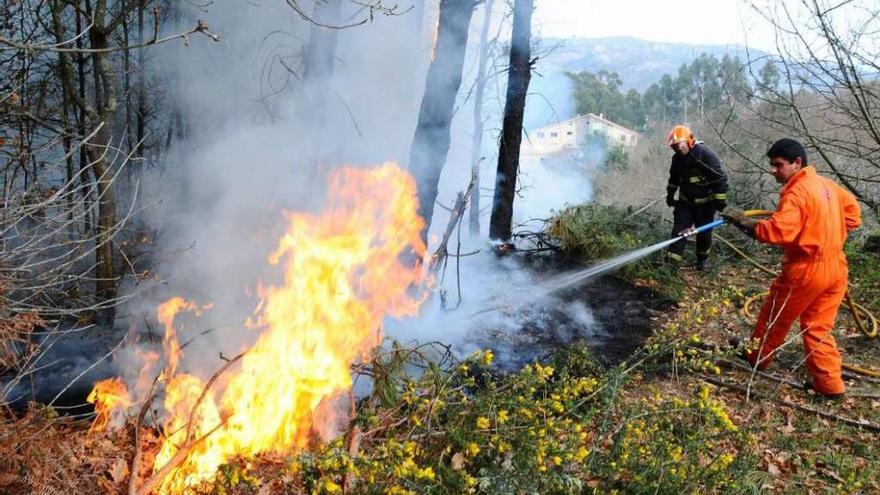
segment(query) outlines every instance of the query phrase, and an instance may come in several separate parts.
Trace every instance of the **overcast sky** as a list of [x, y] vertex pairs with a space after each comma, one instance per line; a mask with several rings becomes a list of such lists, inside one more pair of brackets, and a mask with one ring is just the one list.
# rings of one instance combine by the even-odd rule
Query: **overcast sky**
[[654, 41], [702, 44], [746, 44], [757, 49], [770, 50], [774, 47], [772, 33], [766, 22], [755, 13], [744, 0], [535, 0], [536, 9], [533, 20], [537, 34], [544, 37], [588, 37], [631, 36]]

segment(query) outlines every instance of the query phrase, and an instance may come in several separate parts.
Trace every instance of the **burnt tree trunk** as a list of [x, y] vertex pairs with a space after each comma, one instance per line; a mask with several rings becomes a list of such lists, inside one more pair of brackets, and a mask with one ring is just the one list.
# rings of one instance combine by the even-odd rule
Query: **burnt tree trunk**
[[534, 0], [515, 0], [514, 7], [512, 36], [507, 90], [495, 185], [494, 198], [490, 221], [490, 239], [508, 243], [512, 234], [512, 225], [513, 203], [517, 178], [525, 103], [531, 72], [530, 48], [531, 28], [531, 18], [534, 7]]
[[484, 8], [484, 16], [480, 33], [478, 67], [474, 96], [472, 152], [471, 157], [471, 165], [475, 168], [474, 172], [475, 183], [470, 196], [469, 233], [474, 237], [479, 236], [480, 232], [480, 167], [482, 140], [484, 130], [483, 113], [483, 104], [486, 81], [486, 72], [489, 48], [488, 34], [492, 16], [492, 8], [495, 0], [486, 0]]
[[432, 54], [432, 58], [427, 74], [425, 88], [410, 154], [409, 168], [416, 180], [418, 189], [419, 215], [424, 219], [426, 226], [422, 233], [422, 239], [426, 241], [428, 227], [431, 221], [438, 190], [438, 184], [450, 145], [450, 128], [455, 100], [461, 83], [469, 26], [475, 6], [474, 0], [441, 0], [436, 39]]

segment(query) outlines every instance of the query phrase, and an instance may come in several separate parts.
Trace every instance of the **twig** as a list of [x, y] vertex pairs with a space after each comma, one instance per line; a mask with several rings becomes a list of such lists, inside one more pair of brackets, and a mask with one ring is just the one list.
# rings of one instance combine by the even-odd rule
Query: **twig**
[[185, 441], [189, 441], [192, 434], [192, 428], [194, 416], [213, 384], [219, 377], [223, 373], [232, 365], [243, 357], [247, 351], [244, 351], [229, 360], [213, 374], [204, 386], [201, 393], [190, 412], [190, 416], [188, 420]]
[[114, 347], [94, 363], [85, 369], [74, 378], [60, 391], [58, 393], [47, 406], [52, 406], [61, 396], [65, 392], [84, 375], [93, 369], [111, 355], [126, 341], [127, 337], [123, 337]]
[[152, 402], [154, 387], [160, 375], [156, 375], [149, 389], [146, 399], [139, 412], [136, 421], [134, 430], [135, 444], [135, 453], [131, 464], [128, 491], [129, 495], [136, 495], [137, 491], [136, 486], [137, 482], [138, 466], [142, 455], [140, 435], [139, 432], [145, 416]]
[[430, 273], [436, 273], [441, 263], [446, 259], [448, 252], [448, 243], [454, 231], [457, 224], [461, 219], [466, 209], [467, 204], [476, 181], [476, 170], [472, 169], [471, 179], [465, 191], [458, 193], [456, 200], [450, 214], [450, 218], [440, 242], [432, 257], [429, 267]]
[[207, 24], [203, 20], [198, 20], [196, 26], [184, 32], [158, 39], [153, 39], [141, 44], [106, 48], [63, 48], [56, 45], [32, 45], [20, 43], [0, 36], [0, 45], [5, 45], [7, 46], [0, 46], [0, 51], [9, 50], [41, 51], [48, 52], [77, 53], [86, 53], [90, 54], [99, 53], [108, 53], [138, 49], [171, 41], [177, 39], [183, 39], [185, 44], [188, 44], [189, 36], [198, 33], [203, 34], [216, 42], [220, 42], [220, 37], [209, 31]]

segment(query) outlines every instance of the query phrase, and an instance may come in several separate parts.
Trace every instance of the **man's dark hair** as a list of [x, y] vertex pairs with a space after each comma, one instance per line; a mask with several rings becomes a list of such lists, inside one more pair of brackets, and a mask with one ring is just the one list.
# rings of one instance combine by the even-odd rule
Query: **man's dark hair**
[[806, 151], [802, 144], [795, 140], [788, 138], [784, 138], [775, 142], [769, 149], [766, 154], [769, 159], [782, 158], [790, 162], [795, 162], [797, 157], [801, 158], [803, 167], [808, 165]]

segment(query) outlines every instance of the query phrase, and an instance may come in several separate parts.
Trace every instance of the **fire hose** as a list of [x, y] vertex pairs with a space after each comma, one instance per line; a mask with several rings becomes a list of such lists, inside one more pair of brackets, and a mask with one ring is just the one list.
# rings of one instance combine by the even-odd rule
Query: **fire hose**
[[[855, 302], [848, 288], [844, 299], [846, 306], [850, 312], [857, 327], [868, 339], [877, 338], [880, 325], [877, 318], [871, 311]], [[765, 266], [720, 236], [715, 236], [741, 257], [762, 271], [777, 277], [777, 272]], [[753, 309], [754, 302], [767, 296], [770, 292], [763, 292], [747, 298], [741, 311], [744, 316], [754, 320], [756, 316]], [[880, 378], [880, 371], [874, 370], [851, 364], [843, 363], [842, 368], [861, 375]], [[727, 222], [723, 219], [719, 219], [694, 229], [682, 233], [682, 238], [717, 227]], [[747, 210], [745, 216], [762, 216], [771, 215], [773, 211], [763, 210]], [[866, 318], [871, 324], [866, 324]]]

